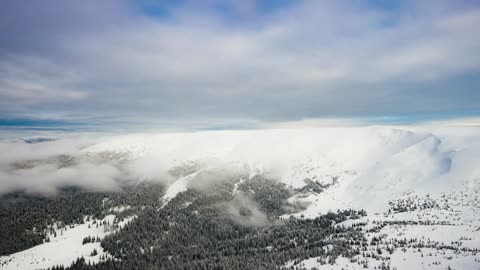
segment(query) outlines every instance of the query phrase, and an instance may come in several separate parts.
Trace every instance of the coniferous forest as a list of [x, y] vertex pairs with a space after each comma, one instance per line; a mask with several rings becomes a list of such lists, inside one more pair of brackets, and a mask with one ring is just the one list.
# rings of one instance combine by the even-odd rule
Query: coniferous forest
[[366, 213], [349, 210], [333, 212], [314, 219], [286, 218], [281, 216], [303, 209], [301, 205], [290, 205], [286, 199], [301, 191], [290, 189], [279, 182], [258, 176], [239, 183], [238, 176], [214, 181], [204, 181], [200, 184], [193, 183], [187, 191], [179, 194], [167, 203], [161, 199], [166, 189], [162, 185], [151, 182], [144, 182], [126, 185], [123, 191], [113, 193], [90, 192], [71, 187], [50, 196], [27, 194], [19, 192], [5, 195], [1, 198], [0, 219], [3, 225], [0, 231], [0, 251], [2, 256], [29, 248], [49, 240], [47, 236], [61, 228], [67, 229], [91, 219], [102, 219], [114, 206], [129, 205], [128, 209], [116, 214], [116, 220], [122, 220], [127, 217], [134, 216], [133, 220], [102, 239], [86, 237], [82, 244], [98, 241], [108, 254], [97, 264], [92, 265], [86, 258], [81, 257], [70, 266], [56, 266], [51, 269], [275, 269], [283, 266], [290, 261], [299, 261], [312, 257], [323, 256], [333, 258], [340, 255], [348, 257], [360, 253], [362, 245], [367, 245], [367, 241], [360, 229], [333, 226], [347, 219], [357, 218]]

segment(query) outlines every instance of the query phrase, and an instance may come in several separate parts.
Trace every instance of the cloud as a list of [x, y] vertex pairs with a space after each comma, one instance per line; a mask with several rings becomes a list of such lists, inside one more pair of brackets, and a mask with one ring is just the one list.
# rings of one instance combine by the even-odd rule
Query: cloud
[[256, 202], [250, 198], [245, 194], [239, 190], [235, 195], [232, 201], [225, 205], [227, 212], [235, 222], [245, 226], [264, 226], [269, 222], [265, 213], [262, 212]]
[[[259, 175], [280, 181], [293, 189], [305, 187], [305, 179], [315, 179], [323, 183], [331, 183], [335, 177], [339, 181], [330, 189], [340, 200], [329, 200], [331, 193], [325, 193], [328, 197], [321, 209], [330, 209], [350, 203], [357, 208], [360, 202], [366, 207], [387, 206], [382, 201], [391, 199], [391, 195], [412, 191], [419, 192], [446, 191], [465, 180], [477, 180], [480, 145], [478, 127], [469, 124], [476, 119], [456, 120], [451, 123], [429, 123], [422, 125], [387, 127], [360, 127], [342, 126], [314, 128], [297, 128], [309, 123], [302, 122], [293, 130], [288, 124], [285, 129], [209, 131], [185, 133], [168, 133], [128, 134], [122, 135], [53, 133], [58, 140], [32, 144], [19, 140], [0, 140], [0, 152], [5, 153], [0, 156], [0, 195], [14, 191], [22, 191], [49, 195], [66, 186], [75, 186], [91, 191], [120, 191], [125, 184], [137, 181], [154, 181], [168, 188], [173, 183], [182, 190], [188, 188], [204, 191], [213, 191], [222, 180], [237, 183], [238, 179]], [[227, 211], [235, 217], [253, 225], [262, 220], [262, 213], [246, 199], [239, 196]], [[371, 205], [372, 192], [377, 192], [379, 200]], [[174, 182], [187, 175], [191, 176], [179, 182]], [[43, 138], [52, 137], [44, 133]]]
[[[229, 2], [214, 1], [204, 6], [190, 3], [166, 6], [166, 15], [150, 15], [142, 5], [120, 1], [69, 3], [61, 1], [42, 1], [31, 6], [10, 1], [5, 3], [0, 22], [4, 29], [0, 49], [0, 96], [3, 118], [37, 114], [65, 117], [82, 115], [85, 119], [106, 118], [141, 121], [212, 121], [241, 119], [245, 121], [292, 121], [305, 118], [362, 115], [386, 115], [408, 113], [456, 112], [474, 110], [480, 99], [479, 93], [471, 90], [478, 87], [478, 80], [467, 80], [465, 76], [478, 73], [480, 66], [478, 51], [480, 43], [475, 27], [480, 19], [480, 9], [476, 5], [458, 4], [454, 1], [429, 2], [408, 1], [393, 10], [369, 4], [349, 1], [300, 1], [263, 12], [256, 3], [238, 7]], [[214, 9], [216, 5], [226, 5], [231, 12]], [[245, 14], [237, 18], [232, 13]]]
[[115, 167], [105, 164], [90, 164], [86, 163], [64, 168], [60, 168], [51, 164], [36, 166], [30, 169], [21, 169], [11, 173], [0, 172], [0, 181], [2, 185], [0, 193], [7, 193], [13, 191], [25, 191], [29, 193], [34, 193], [46, 195], [54, 194], [61, 188], [69, 186], [81, 187], [86, 190], [93, 191], [120, 191], [119, 183], [117, 181], [120, 177], [120, 171]]
[[122, 180], [120, 169], [113, 164], [107, 163], [99, 163], [80, 156], [80, 150], [88, 146], [93, 142], [93, 138], [79, 137], [73, 137], [67, 139], [30, 144], [22, 141], [11, 141], [5, 140], [0, 142], [0, 150], [4, 153], [10, 153], [0, 157], [0, 194], [7, 193], [13, 191], [24, 191], [32, 193], [49, 194], [53, 194], [60, 188], [67, 186], [78, 186], [87, 190], [104, 191], [119, 191], [118, 180]]

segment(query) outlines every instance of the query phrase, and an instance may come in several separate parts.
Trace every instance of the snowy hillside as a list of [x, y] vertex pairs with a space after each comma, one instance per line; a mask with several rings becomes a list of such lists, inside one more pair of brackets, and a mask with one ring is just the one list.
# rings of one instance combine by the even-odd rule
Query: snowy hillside
[[1, 269], [22, 269], [26, 270], [31, 269], [43, 269], [55, 266], [68, 266], [78, 258], [84, 256], [87, 262], [96, 263], [105, 258], [109, 257], [109, 254], [104, 252], [100, 244], [100, 242], [96, 240], [91, 243], [82, 244], [82, 240], [86, 237], [98, 238], [98, 240], [102, 239], [107, 235], [114, 233], [116, 229], [120, 228], [132, 220], [133, 216], [121, 222], [115, 222], [115, 215], [108, 215], [102, 220], [92, 220], [85, 223], [70, 227], [59, 229], [55, 227], [55, 233], [48, 235], [48, 242], [36, 246], [30, 249], [7, 256], [0, 257], [0, 265]]
[[[480, 249], [480, 203], [478, 198], [480, 175], [480, 131], [476, 128], [459, 128], [409, 127], [403, 128], [370, 127], [366, 128], [326, 128], [322, 129], [207, 132], [193, 134], [132, 136], [118, 138], [82, 150], [90, 154], [106, 152], [119, 153], [128, 153], [132, 159], [158, 159], [162, 166], [176, 166], [186, 161], [206, 163], [210, 168], [227, 167], [242, 164], [250, 178], [258, 174], [268, 175], [296, 189], [304, 187], [310, 181], [323, 186], [323, 192], [307, 192], [290, 198], [291, 203], [298, 201], [309, 204], [307, 208], [293, 216], [312, 218], [331, 210], [351, 208], [368, 210], [369, 215], [363, 219], [366, 230], [379, 224], [382, 228], [369, 237], [387, 235], [387, 239], [419, 238], [438, 244], [418, 250], [414, 248], [388, 255], [385, 261], [399, 269], [413, 268], [444, 269], [447, 265], [460, 269], [479, 267], [476, 252], [466, 252], [460, 255], [449, 252], [439, 254], [435, 249], [440, 245], [454, 243], [457, 248], [467, 247], [473, 249]], [[171, 184], [164, 199], [167, 203], [176, 194], [187, 189], [187, 181], [195, 181], [195, 172]], [[407, 207], [416, 206], [400, 212], [392, 211], [392, 204], [403, 202]], [[338, 262], [339, 267], [364, 267], [359, 261], [346, 263]], [[424, 210], [420, 207], [428, 199], [440, 204]], [[368, 266], [380, 265], [383, 260], [373, 260]], [[417, 254], [434, 254], [427, 259]], [[429, 225], [417, 226], [419, 221]], [[141, 147], [135, 146], [139, 141], [143, 142]], [[321, 264], [309, 263], [313, 267]], [[449, 197], [448, 203], [443, 202]]]
[[[160, 211], [193, 187], [201, 190], [203, 185], [210, 185], [214, 178], [237, 179], [228, 194], [237, 199], [246, 191], [239, 192], [239, 186], [256, 179], [271, 179], [286, 186], [290, 190], [289, 205], [301, 207], [280, 217], [285, 220], [292, 216], [302, 219], [313, 219], [329, 212], [346, 209], [366, 210], [367, 216], [342, 222], [336, 226], [358, 227], [372, 244], [362, 248], [363, 256], [357, 255], [350, 258], [338, 258], [332, 265], [324, 257], [290, 262], [285, 266], [316, 267], [320, 269], [356, 269], [387, 265], [401, 269], [446, 269], [448, 265], [456, 269], [475, 269], [479, 267], [480, 229], [480, 127], [464, 127], [409, 126], [405, 127], [372, 127], [297, 129], [243, 131], [216, 131], [189, 133], [141, 134], [79, 138], [63, 138], [31, 144], [14, 143], [19, 151], [10, 158], [3, 157], [0, 162], [5, 169], [0, 172], [0, 179], [5, 179], [3, 190], [26, 190], [32, 192], [50, 191], [74, 183], [88, 190], [117, 190], [128, 181], [152, 181], [165, 186], [165, 191], [158, 199], [160, 204], [155, 211]], [[79, 256], [85, 256], [92, 262], [98, 262], [100, 257], [88, 257], [95, 247], [101, 255], [110, 256], [102, 251], [98, 243], [80, 247], [80, 239], [91, 233], [102, 237], [106, 234], [89, 228], [84, 224], [73, 228], [51, 241], [24, 251], [0, 258], [5, 269], [46, 267], [58, 264], [68, 265]], [[45, 181], [41, 189], [36, 189], [26, 181], [33, 175]], [[12, 142], [0, 142], [0, 149], [5, 150], [12, 149]], [[47, 254], [50, 249], [65, 245], [61, 253]], [[260, 213], [252, 202], [248, 202], [251, 211]], [[254, 194], [255, 190], [248, 186], [247, 192]], [[182, 204], [187, 208], [193, 201]], [[81, 181], [71, 182], [78, 177]]]
[[90, 156], [122, 157], [128, 172], [140, 178], [167, 178], [169, 170], [187, 163], [202, 164], [210, 168], [218, 168], [222, 167], [234, 169], [239, 166], [247, 170], [250, 177], [259, 174], [266, 174], [294, 188], [302, 188], [310, 180], [329, 187], [323, 195], [320, 210], [326, 211], [344, 206], [359, 207], [374, 211], [385, 210], [387, 201], [408, 191], [437, 193], [447, 191], [463, 180], [477, 178], [480, 174], [480, 170], [477, 165], [480, 159], [477, 154], [480, 149], [480, 130], [473, 128], [452, 127], [451, 129], [440, 129], [420, 127], [412, 128], [367, 127], [365, 128], [330, 128], [286, 130], [234, 131], [222, 131], [176, 134], [167, 134], [129, 135], [103, 139], [94, 145], [81, 149], [81, 153]]

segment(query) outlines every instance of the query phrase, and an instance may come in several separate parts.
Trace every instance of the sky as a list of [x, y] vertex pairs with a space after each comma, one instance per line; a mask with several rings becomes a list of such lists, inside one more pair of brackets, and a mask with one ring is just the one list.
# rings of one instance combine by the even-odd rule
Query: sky
[[56, 127], [60, 126], [147, 125], [201, 129], [249, 128], [278, 123], [339, 119], [360, 119], [367, 122], [410, 122], [480, 116], [480, 36], [477, 29], [480, 24], [480, 2], [473, 0], [408, 0], [404, 1], [360, 0], [319, 1], [297, 0], [215, 0], [195, 1], [139, 0], [72, 1], [54, 0], [32, 1], [2, 0], [0, 4], [0, 127], [39, 126]]

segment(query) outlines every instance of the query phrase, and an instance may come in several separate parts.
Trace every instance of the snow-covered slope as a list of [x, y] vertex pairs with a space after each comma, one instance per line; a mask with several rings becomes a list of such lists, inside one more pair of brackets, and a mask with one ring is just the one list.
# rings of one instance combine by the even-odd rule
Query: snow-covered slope
[[[480, 161], [480, 129], [473, 127], [453, 127], [449, 128], [421, 127], [357, 127], [355, 128], [333, 128], [239, 131], [219, 131], [173, 134], [139, 134], [105, 138], [95, 145], [82, 149], [81, 153], [91, 156], [100, 155], [119, 157], [127, 161], [127, 170], [132, 177], [158, 179], [170, 184], [176, 180], [169, 177], [168, 171], [186, 162], [207, 164], [211, 168], [229, 167], [242, 165], [251, 177], [257, 174], [263, 174], [281, 181], [294, 188], [300, 188], [306, 185], [306, 180], [329, 186], [324, 193], [310, 198], [302, 198], [313, 202], [311, 208], [305, 211], [304, 215], [313, 215], [333, 209], [347, 207], [361, 208], [374, 212], [386, 210], [388, 200], [408, 191], [436, 193], [448, 190], [462, 180], [478, 177], [480, 169], [476, 166]], [[185, 180], [177, 178], [181, 183]], [[181, 185], [173, 183], [173, 187]]]
[[[99, 242], [83, 244], [84, 237], [90, 237], [102, 239], [107, 235], [114, 232], [113, 223], [114, 225], [115, 215], [108, 215], [102, 220], [91, 220], [73, 227], [69, 227], [55, 230], [57, 235], [49, 234], [49, 241], [29, 249], [6, 256], [0, 256], [0, 268], [5, 270], [14, 269], [21, 269], [25, 270], [34, 269], [43, 269], [59, 265], [68, 266], [79, 257], [84, 257], [87, 262], [94, 263], [100, 262], [101, 258], [106, 258], [110, 255], [104, 251]], [[119, 228], [123, 226], [133, 218], [132, 217], [117, 224]], [[91, 254], [96, 249], [96, 255]]]
[[[278, 180], [293, 188], [300, 189], [312, 181], [324, 188], [322, 192], [303, 192], [290, 198], [290, 202], [303, 201], [309, 205], [306, 209], [293, 215], [298, 217], [312, 218], [332, 210], [349, 208], [364, 209], [369, 215], [357, 221], [370, 239], [374, 237], [384, 239], [385, 243], [406, 240], [413, 243], [391, 254], [387, 252], [388, 244], [380, 244], [378, 248], [384, 252], [379, 256], [377, 249], [368, 250], [374, 257], [366, 259], [360, 256], [353, 260], [340, 258], [332, 265], [323, 265], [314, 258], [304, 261], [303, 265], [308, 268], [315, 267], [322, 269], [359, 269], [379, 267], [383, 264], [400, 269], [446, 269], [450, 266], [456, 269], [474, 269], [480, 267], [477, 253], [480, 247], [480, 167], [480, 127], [406, 127], [323, 128], [317, 129], [207, 132], [188, 134], [150, 135], [143, 137], [122, 137], [119, 145], [109, 142], [101, 145], [102, 151], [131, 151], [134, 147], [123, 148], [126, 142], [132, 139], [144, 142], [141, 152], [131, 153], [137, 163], [143, 160], [159, 160], [164, 172], [173, 167], [186, 162], [207, 164], [208, 168], [243, 168], [249, 177], [261, 174]], [[178, 193], [188, 189], [188, 183], [195, 180], [195, 172], [172, 180], [164, 199], [165, 204]], [[343, 225], [348, 226], [350, 220]]]
[[[476, 251], [465, 251], [461, 255], [452, 251], [438, 252], [438, 245], [448, 244], [455, 248], [480, 249], [480, 144], [480, 127], [463, 127], [407, 126], [396, 127], [319, 128], [245, 131], [216, 131], [189, 133], [145, 134], [124, 135], [90, 140], [88, 146], [69, 151], [77, 163], [87, 162], [90, 167], [108, 165], [119, 173], [108, 172], [114, 176], [120, 175], [133, 179], [148, 179], [164, 183], [167, 187], [163, 200], [164, 205], [188, 188], [193, 181], [199, 181], [203, 172], [220, 169], [237, 173], [241, 171], [242, 177], [239, 181], [259, 175], [279, 180], [290, 187], [299, 190], [312, 182], [322, 187], [322, 192], [302, 191], [289, 199], [292, 203], [300, 201], [306, 202], [307, 208], [293, 215], [298, 217], [312, 218], [332, 210], [350, 208], [367, 210], [368, 216], [355, 222], [365, 223], [361, 227], [366, 231], [377, 228], [369, 233], [369, 237], [385, 237], [392, 241], [402, 239], [422, 239], [426, 242], [435, 244], [420, 248], [409, 248], [404, 251], [382, 256], [392, 265], [399, 269], [424, 267], [428, 269], [443, 269], [448, 265], [466, 269], [478, 266]], [[356, 269], [363, 264], [340, 259], [337, 263], [338, 268]], [[304, 264], [330, 270], [311, 259]], [[56, 145], [57, 141], [34, 145], [36, 151], [45, 145]], [[57, 242], [53, 241], [34, 248], [39, 250]], [[379, 260], [367, 262], [369, 266], [380, 265]], [[73, 252], [85, 253], [77, 246]], [[445, 262], [441, 267], [437, 265], [438, 261]], [[12, 260], [24, 254], [15, 254]], [[404, 261], [409, 258], [410, 264]]]

